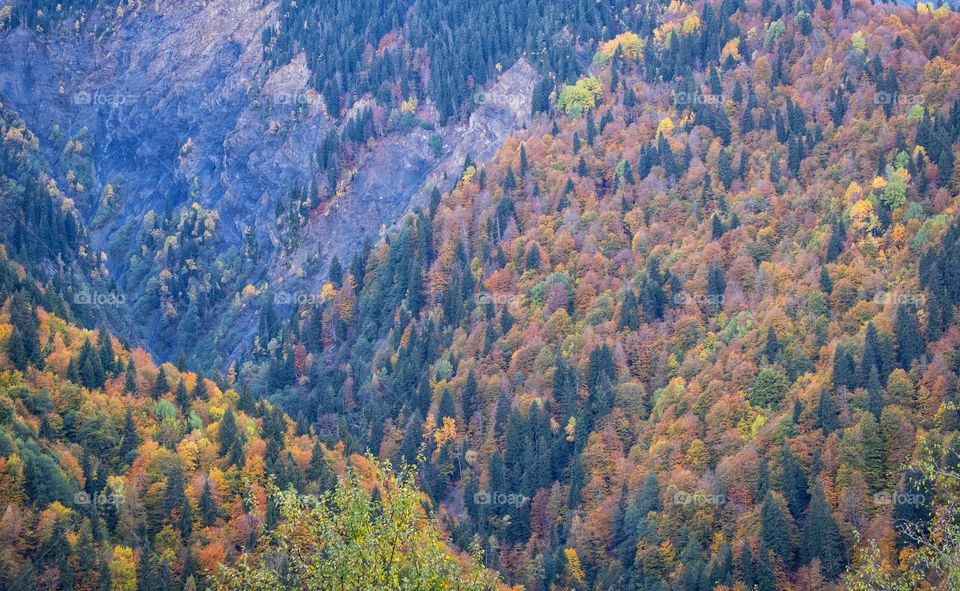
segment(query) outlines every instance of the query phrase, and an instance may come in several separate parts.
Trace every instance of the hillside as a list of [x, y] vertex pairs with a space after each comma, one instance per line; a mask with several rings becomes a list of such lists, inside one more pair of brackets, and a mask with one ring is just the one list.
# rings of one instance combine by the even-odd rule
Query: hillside
[[239, 372], [257, 392], [268, 393], [336, 437], [346, 416], [352, 445], [395, 458], [414, 456], [420, 429], [449, 423], [456, 434], [448, 443], [429, 446], [422, 487], [444, 507], [462, 545], [479, 535], [492, 565], [526, 588], [706, 588], [737, 583], [769, 588], [821, 588], [838, 581], [865, 538], [877, 540], [891, 561], [906, 543], [893, 526], [903, 510], [924, 516], [936, 503], [905, 507], [889, 502], [919, 486], [902, 467], [941, 444], [942, 461], [955, 466], [957, 365], [954, 315], [957, 175], [954, 166], [960, 109], [954, 40], [960, 20], [946, 9], [724, 2], [718, 6], [662, 5], [651, 9], [643, 36], [621, 35], [600, 48], [589, 76], [557, 90], [551, 117], [541, 116], [485, 166], [466, 164], [458, 184], [333, 278], [292, 323], [261, 322], [260, 358]]
[[[294, 423], [275, 406], [252, 400], [247, 390], [237, 392], [230, 382], [216, 382], [168, 364], [156, 365], [142, 349], [126, 350], [104, 330], [94, 332], [78, 328], [32, 304], [25, 285], [20, 284], [0, 314], [0, 330], [10, 352], [0, 358], [3, 373], [0, 406], [0, 538], [2, 542], [0, 587], [13, 590], [62, 589], [156, 589], [239, 588], [233, 577], [251, 576], [220, 570], [243, 558], [243, 564], [253, 563], [261, 551], [275, 555], [298, 541], [297, 532], [289, 529], [313, 511], [335, 520], [353, 514], [357, 532], [392, 527], [399, 539], [373, 538], [365, 551], [395, 552], [381, 565], [409, 581], [449, 581], [470, 575], [477, 590], [494, 588], [496, 578], [472, 565], [470, 556], [453, 554], [421, 506], [421, 494], [406, 475], [397, 476], [373, 458], [346, 454], [341, 446], [326, 448], [306, 425]], [[27, 350], [39, 350], [42, 363], [31, 362], [23, 372], [15, 369], [13, 334], [27, 343]], [[350, 570], [347, 556], [337, 563], [343, 577], [357, 576], [368, 582], [352, 589], [365, 589], [376, 573]], [[15, 272], [18, 266], [2, 255], [0, 265]], [[421, 554], [410, 553], [407, 544], [416, 544]], [[363, 523], [355, 512], [368, 512]]]
[[[615, 26], [624, 3], [548, 2], [532, 10], [523, 2], [503, 2], [496, 21], [482, 16], [491, 6], [475, 2], [412, 3], [405, 0], [373, 2], [208, 1], [124, 2], [17, 0], [0, 8], [0, 94], [39, 139], [39, 151], [89, 232], [91, 245], [108, 255], [104, 262], [125, 300], [125, 312], [138, 319], [120, 330], [160, 357], [175, 358], [181, 350], [202, 363], [223, 370], [247, 353], [257, 324], [231, 307], [232, 297], [247, 286], [294, 280], [318, 289], [335, 257], [346, 261], [414, 206], [425, 202], [433, 185], [449, 189], [448, 171], [458, 166], [467, 152], [482, 163], [530, 118], [529, 104], [543, 74], [575, 80], [605, 29]], [[193, 254], [179, 225], [195, 203], [204, 209], [208, 227], [202, 257]], [[552, 51], [523, 53], [548, 39]], [[356, 236], [356, 240], [320, 240], [326, 236]], [[164, 253], [148, 236], [160, 235]]]
[[[960, 540], [955, 502], [960, 490], [960, 327], [956, 313], [960, 298], [960, 17], [948, 7], [876, 5], [863, 1], [726, 0], [591, 7], [587, 3], [531, 2], [530, 21], [517, 21], [518, 5], [505, 1], [497, 18], [482, 22], [478, 7], [427, 3], [294, 4], [260, 39], [268, 79], [295, 68], [327, 104], [318, 146], [289, 137], [291, 149], [317, 166], [357, 165], [348, 187], [314, 201], [309, 188], [263, 189], [277, 207], [238, 207], [252, 219], [250, 230], [230, 238], [230, 199], [202, 187], [167, 212], [115, 218], [128, 227], [123, 262], [97, 267], [85, 214], [62, 200], [65, 218], [16, 209], [6, 215], [31, 227], [78, 222], [77, 238], [55, 243], [61, 263], [99, 280], [119, 269], [118, 293], [137, 294], [115, 317], [72, 315], [71, 286], [43, 282], [68, 273], [6, 234], [0, 294], [4, 299], [1, 446], [5, 584], [27, 588], [94, 588], [117, 568], [138, 588], [336, 588], [339, 565], [364, 565], [340, 582], [351, 588], [414, 588], [410, 573], [422, 573], [424, 589], [519, 587], [530, 590], [685, 590], [957, 589]], [[9, 174], [13, 155], [38, 154], [43, 143], [11, 109], [4, 116], [5, 180], [56, 198], [58, 180], [41, 165]], [[430, 144], [428, 113], [442, 142], [430, 169], [412, 172], [405, 157]], [[432, 70], [412, 100], [376, 75], [408, 77], [416, 64]], [[357, 38], [292, 25], [347, 18]], [[382, 217], [365, 215], [398, 183], [412, 188]], [[358, 207], [340, 211], [347, 226], [323, 220], [350, 193]], [[178, 362], [159, 364], [127, 341], [155, 347]], [[74, 325], [113, 322], [123, 341]], [[125, 501], [113, 510], [82, 500], [119, 494]], [[281, 490], [309, 494], [333, 490], [318, 507]], [[446, 18], [453, 24], [443, 42], [426, 35]], [[490, 92], [473, 105], [464, 97], [474, 82]], [[456, 43], [483, 34], [476, 56]], [[382, 117], [413, 127], [376, 132]], [[51, 563], [44, 545], [54, 544], [68, 560]], [[20, 26], [3, 43], [32, 35]], [[317, 62], [336, 47], [339, 62]]]

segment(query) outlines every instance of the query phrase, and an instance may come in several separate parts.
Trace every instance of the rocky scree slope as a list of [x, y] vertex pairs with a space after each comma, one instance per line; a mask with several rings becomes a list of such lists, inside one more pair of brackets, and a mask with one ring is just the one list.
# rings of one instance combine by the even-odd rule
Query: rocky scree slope
[[[348, 260], [364, 241], [392, 223], [433, 185], [451, 177], [469, 152], [476, 160], [492, 154], [505, 138], [525, 125], [537, 73], [523, 60], [507, 71], [466, 123], [428, 131], [435, 112], [425, 105], [415, 113], [422, 126], [383, 135], [360, 147], [345, 181], [337, 188], [334, 200], [310, 212], [307, 224], [291, 229], [296, 236], [279, 248], [285, 229], [278, 221], [278, 205], [294, 187], [310, 188], [322, 183], [313, 160], [315, 149], [331, 130], [341, 131], [350, 115], [339, 122], [328, 116], [322, 98], [308, 85], [309, 74], [303, 54], [274, 71], [264, 62], [260, 31], [277, 21], [277, 3], [242, 0], [238, 2], [164, 2], [93, 15], [78, 28], [67, 18], [51, 31], [40, 32], [19, 27], [0, 32], [0, 93], [39, 136], [41, 148], [91, 231], [92, 244], [110, 255], [107, 265], [139, 323], [124, 330], [160, 357], [172, 357], [183, 347], [208, 361], [225, 364], [248, 346], [251, 326], [238, 314], [223, 316], [245, 284], [259, 287], [290, 275], [305, 279], [308, 286], [318, 285], [333, 256]], [[160, 222], [175, 225], [176, 211], [188, 209], [194, 202], [202, 208], [210, 236], [205, 247], [221, 257], [205, 263], [197, 258], [193, 279], [212, 279], [215, 288], [197, 287], [174, 270], [172, 282], [159, 277], [173, 259], [188, 259], [182, 251], [171, 256], [169, 234], [156, 251], [142, 252], [143, 236], [157, 230], [144, 224], [151, 210]], [[201, 336], [176, 337], [189, 307], [200, 310]], [[427, 146], [436, 134], [442, 142], [440, 151]]]

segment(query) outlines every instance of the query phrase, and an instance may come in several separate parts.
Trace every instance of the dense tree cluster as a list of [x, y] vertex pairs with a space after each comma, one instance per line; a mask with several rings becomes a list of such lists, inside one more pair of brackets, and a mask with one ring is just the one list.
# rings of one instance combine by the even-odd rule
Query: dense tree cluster
[[[756, 7], [725, 3], [649, 7], [637, 16], [639, 45], [623, 35], [598, 50], [588, 84], [561, 83], [554, 96], [538, 88], [533, 110], [544, 113], [523, 137], [508, 141], [488, 167], [467, 161], [460, 181], [339, 272], [319, 302], [299, 307], [289, 322], [269, 320], [276, 347], [241, 368], [256, 393], [273, 394], [292, 414], [302, 414], [328, 441], [419, 464], [420, 484], [434, 502], [446, 507], [453, 537], [464, 549], [479, 536], [489, 563], [529, 589], [583, 589], [620, 583], [636, 589], [713, 589], [716, 585], [819, 589], [836, 583], [857, 553], [857, 535], [876, 540], [901, 540], [895, 519], [905, 507], [883, 501], [915, 486], [900, 466], [914, 458], [923, 438], [956, 447], [956, 335], [950, 331], [958, 279], [950, 271], [955, 257], [955, 113], [960, 112], [955, 54], [944, 55], [939, 38], [960, 30], [960, 21], [946, 10], [899, 10], [895, 35], [879, 24], [866, 4], [761, 3]], [[872, 97], [896, 92], [927, 96], [921, 110]], [[930, 516], [918, 506], [917, 522]]]
[[[291, 580], [301, 581], [325, 568], [294, 551], [344, 533], [277, 526], [284, 518], [329, 520], [331, 505], [352, 507], [361, 534], [384, 517], [391, 486], [335, 486], [334, 472], [378, 472], [361, 453], [404, 464], [456, 547], [481, 549], [486, 564], [527, 589], [824, 589], [839, 585], [847, 568], [853, 585], [921, 570], [930, 544], [953, 545], [956, 524], [934, 509], [955, 488], [960, 370], [955, 310], [960, 300], [957, 142], [960, 128], [960, 53], [944, 41], [960, 35], [960, 19], [946, 8], [873, 6], [864, 1], [645, 3], [636, 8], [586, 2], [407, 5], [387, 2], [285, 4], [278, 28], [263, 33], [268, 55], [279, 65], [304, 50], [331, 112], [340, 113], [366, 91], [386, 105], [429, 96], [448, 117], [508, 58], [546, 46], [541, 65], [558, 74], [535, 90], [531, 126], [482, 167], [468, 157], [456, 184], [347, 261], [328, 261], [329, 282], [307, 301], [284, 302], [279, 287], [260, 282], [239, 289], [231, 264], [255, 256], [255, 251], [217, 256], [217, 213], [196, 207], [146, 219], [130, 277], [149, 287], [142, 310], [162, 309], [169, 334], [186, 342], [197, 334], [190, 310], [231, 296], [231, 314], [258, 314], [250, 355], [215, 382], [116, 345], [101, 328], [96, 336], [56, 321], [37, 289], [0, 266], [5, 308], [6, 374], [0, 492], [13, 512], [0, 523], [7, 540], [30, 528], [31, 541], [2, 556], [16, 581], [136, 580], [204, 584], [213, 565], [252, 549], [252, 562], [228, 573], [223, 586], [272, 585], [285, 574], [260, 536], [292, 560]], [[336, 184], [339, 155], [375, 132], [362, 109], [316, 151], [315, 162]], [[277, 224], [298, 224], [312, 191], [296, 189]], [[131, 502], [115, 509], [71, 501], [82, 490], [88, 495], [123, 493]], [[331, 491], [316, 505], [283, 502], [278, 490]], [[573, 55], [601, 39], [583, 76]], [[420, 507], [390, 525], [403, 533]], [[63, 551], [88, 539], [100, 552]], [[360, 536], [375, 552], [391, 546]]]
[[[277, 528], [300, 527], [303, 518], [281, 510], [277, 486], [322, 498], [334, 490], [351, 497], [374, 481], [389, 495], [401, 494], [406, 518], [395, 513], [397, 532], [432, 546], [430, 555], [406, 564], [397, 554], [398, 574], [430, 564], [433, 589], [449, 589], [458, 576], [460, 565], [433, 524], [423, 523], [420, 494], [409, 479], [397, 480], [386, 466], [377, 466], [376, 479], [366, 480], [374, 463], [324, 444], [304, 422], [295, 422], [270, 403], [253, 400], [248, 391], [226, 379], [214, 381], [166, 363], [157, 367], [143, 350], [127, 350], [102, 327], [95, 333], [69, 324], [16, 293], [7, 299], [0, 322], [6, 350], [0, 356], [3, 378], [0, 399], [0, 536], [4, 541], [0, 555], [0, 587], [13, 590], [58, 589], [115, 589], [134, 590], [197, 589], [213, 585], [217, 569], [272, 543]], [[491, 588], [493, 576], [470, 566], [478, 589]], [[340, 502], [331, 502], [326, 519], [340, 519], [341, 512], [355, 513]], [[368, 504], [372, 517], [383, 514], [376, 504]], [[345, 552], [370, 550], [346, 545]]]

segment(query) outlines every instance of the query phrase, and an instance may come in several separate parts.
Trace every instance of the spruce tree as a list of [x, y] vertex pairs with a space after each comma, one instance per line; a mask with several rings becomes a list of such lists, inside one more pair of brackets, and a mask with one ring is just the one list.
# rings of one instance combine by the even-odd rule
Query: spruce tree
[[124, 392], [132, 395], [136, 394], [137, 385], [136, 382], [136, 369], [132, 357], [126, 367], [124, 387]]
[[225, 455], [232, 448], [239, 437], [239, 434], [235, 416], [233, 410], [228, 406], [220, 422], [219, 429], [219, 436], [220, 456]]
[[820, 289], [826, 294], [831, 294], [833, 290], [833, 283], [830, 276], [826, 266], [822, 266], [820, 272], [819, 281]]
[[336, 484], [336, 476], [330, 467], [325, 457], [321, 443], [319, 438], [314, 441], [314, 445], [312, 449], [310, 462], [308, 467], [307, 474], [308, 479], [317, 482], [320, 492], [325, 492], [333, 489]]
[[897, 345], [897, 360], [899, 367], [909, 371], [912, 363], [921, 356], [924, 350], [923, 340], [920, 332], [919, 323], [915, 311], [905, 304], [901, 304], [897, 310], [895, 322], [895, 334]]
[[822, 389], [820, 395], [817, 410], [817, 416], [816, 427], [822, 429], [824, 436], [827, 436], [838, 428], [837, 411], [830, 393], [826, 389]]
[[860, 423], [860, 436], [861, 450], [858, 455], [865, 478], [872, 491], [876, 492], [883, 488], [886, 476], [885, 461], [886, 456], [883, 444], [883, 439], [877, 421], [871, 413], [865, 413]]
[[841, 221], [837, 222], [832, 228], [826, 252], [825, 262], [830, 263], [836, 260], [842, 252], [846, 236], [846, 230]]
[[833, 368], [833, 376], [834, 388], [837, 389], [844, 387], [849, 390], [856, 387], [857, 379], [856, 375], [857, 371], [853, 357], [842, 345], [838, 345], [835, 350]]
[[869, 411], [873, 414], [878, 422], [885, 404], [883, 388], [880, 382], [878, 371], [876, 367], [872, 367], [867, 381], [866, 388], [868, 396], [867, 406]]
[[185, 416], [189, 413], [190, 405], [190, 398], [183, 380], [179, 380], [175, 393], [175, 402]]
[[209, 396], [206, 384], [206, 381], [202, 374], [198, 374], [196, 378], [195, 384], [191, 392], [190, 397], [195, 400], [206, 401]]
[[81, 383], [88, 389], [97, 389], [103, 386], [105, 377], [100, 356], [88, 339], [85, 339], [77, 359], [77, 369], [79, 373]]
[[818, 485], [814, 489], [802, 531], [800, 554], [802, 563], [809, 564], [814, 558], [819, 559], [821, 572], [827, 579], [834, 580], [841, 574], [846, 565], [844, 545], [837, 525], [831, 513], [823, 494], [822, 488]]
[[15, 367], [24, 371], [29, 363], [38, 367], [42, 367], [43, 358], [38, 336], [39, 322], [35, 311], [27, 298], [23, 293], [18, 291], [11, 298], [9, 308], [10, 322], [12, 326], [11, 344], [8, 352]]
[[764, 350], [764, 355], [766, 358], [768, 363], [775, 363], [781, 351], [781, 347], [775, 328], [771, 326], [768, 328]]
[[162, 367], [160, 367], [154, 384], [151, 393], [151, 397], [155, 400], [166, 394], [169, 389], [168, 383], [166, 379], [165, 373]]
[[464, 422], [468, 422], [473, 415], [477, 408], [478, 402], [478, 384], [472, 367], [468, 374], [464, 389], [461, 395], [461, 411]]
[[761, 507], [761, 520], [760, 549], [761, 555], [767, 551], [772, 551], [775, 556], [782, 560], [785, 565], [791, 565], [793, 554], [792, 525], [778, 503], [769, 491]]
[[639, 327], [640, 323], [639, 308], [639, 304], [637, 298], [632, 289], [628, 289], [625, 294], [621, 309], [620, 318], [618, 324], [618, 330], [623, 330], [636, 331]]
[[126, 462], [132, 461], [133, 455], [140, 445], [140, 441], [132, 415], [132, 409], [128, 407], [125, 414], [123, 431], [121, 439], [120, 454], [121, 459]]
[[100, 364], [103, 371], [106, 375], [113, 375], [116, 369], [116, 358], [111, 338], [109, 334], [103, 326], [98, 331], [97, 344], [97, 348], [100, 358]]
[[442, 393], [438, 406], [437, 420], [438, 424], [442, 424], [444, 418], [450, 417], [456, 419], [456, 413], [453, 398], [451, 392], [445, 388]]
[[723, 224], [718, 215], [713, 214], [711, 218], [711, 238], [715, 240], [719, 239], [724, 233]]
[[801, 516], [806, 509], [810, 498], [808, 490], [808, 480], [802, 468], [789, 448], [785, 447], [783, 452], [782, 475], [782, 491], [787, 501], [788, 510], [795, 519]]
[[214, 525], [219, 517], [219, 511], [216, 504], [209, 481], [205, 480], [203, 489], [199, 501], [199, 509], [202, 523], [206, 527]]

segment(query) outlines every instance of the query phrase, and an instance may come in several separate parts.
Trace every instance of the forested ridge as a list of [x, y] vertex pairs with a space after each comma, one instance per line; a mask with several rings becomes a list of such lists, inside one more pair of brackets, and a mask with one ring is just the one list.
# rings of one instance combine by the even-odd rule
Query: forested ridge
[[[602, 37], [588, 65], [547, 81], [533, 98], [534, 122], [483, 167], [468, 157], [454, 189], [433, 197], [351, 261], [333, 261], [319, 293], [290, 293], [281, 285], [249, 286], [235, 296], [260, 322], [249, 359], [208, 381], [188, 370], [189, 358], [157, 366], [144, 353], [61, 321], [27, 270], [5, 259], [3, 335], [6, 348], [0, 439], [4, 540], [16, 540], [1, 558], [8, 586], [88, 589], [123, 579], [135, 588], [273, 588], [333, 584], [324, 564], [301, 560], [304, 548], [331, 547], [331, 564], [392, 553], [377, 535], [343, 546], [337, 522], [369, 532], [369, 522], [431, 548], [429, 568], [370, 570], [378, 580], [348, 580], [356, 588], [409, 588], [398, 573], [430, 572], [437, 589], [513, 585], [541, 589], [956, 589], [958, 534], [954, 502], [960, 492], [958, 305], [960, 298], [960, 167], [955, 165], [960, 128], [960, 18], [945, 6], [874, 6], [866, 2], [725, 1], [652, 3], [618, 9], [622, 28]], [[356, 7], [355, 30], [384, 38], [365, 12], [430, 24], [434, 10]], [[201, 260], [209, 212], [194, 207], [172, 225], [197, 251], [182, 261]], [[279, 62], [318, 39], [305, 32], [286, 38], [281, 29], [264, 33]], [[322, 77], [340, 84], [345, 63], [378, 63], [345, 57]], [[346, 19], [346, 8], [306, 3], [290, 14], [331, 10]], [[146, 233], [144, 254], [166, 242], [163, 232]], [[77, 502], [123, 493], [118, 505]]]

